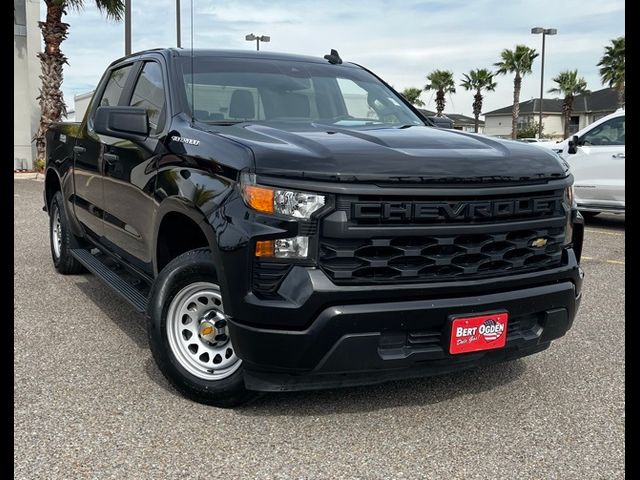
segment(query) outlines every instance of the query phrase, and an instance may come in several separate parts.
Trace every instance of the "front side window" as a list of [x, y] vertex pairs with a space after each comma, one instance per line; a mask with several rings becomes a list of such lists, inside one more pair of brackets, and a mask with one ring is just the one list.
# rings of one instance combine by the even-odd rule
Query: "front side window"
[[165, 95], [162, 76], [162, 71], [160, 65], [155, 62], [146, 62], [141, 72], [137, 82], [130, 102], [130, 106], [143, 108], [147, 111], [150, 129], [150, 134], [154, 134], [162, 130], [164, 122], [165, 112]]
[[615, 145], [625, 145], [625, 117], [621, 116], [609, 120], [594, 128], [584, 135], [581, 140], [582, 144], [590, 146]]
[[277, 122], [285, 129], [287, 124], [319, 123], [353, 128], [377, 126], [425, 125], [423, 121], [400, 100], [397, 95], [371, 74], [362, 69], [346, 65], [335, 65], [311, 62], [215, 57], [200, 57], [195, 59], [193, 76], [191, 72], [191, 60], [187, 58], [181, 59], [180, 63], [185, 95], [190, 112], [196, 120], [212, 124], [221, 123], [258, 122], [267, 124]]

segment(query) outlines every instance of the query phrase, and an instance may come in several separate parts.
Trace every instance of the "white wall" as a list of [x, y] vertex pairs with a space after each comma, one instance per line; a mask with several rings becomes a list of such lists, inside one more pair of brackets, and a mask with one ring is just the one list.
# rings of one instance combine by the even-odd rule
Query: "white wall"
[[[31, 169], [36, 155], [36, 148], [32, 140], [38, 126], [40, 114], [39, 106], [36, 98], [39, 92], [40, 82], [39, 76], [40, 70], [40, 65], [36, 55], [41, 49], [40, 32], [37, 26], [39, 19], [39, 0], [24, 0], [26, 13], [26, 26], [14, 25], [14, 169]], [[22, 8], [21, 2], [14, 2], [15, 9]]]
[[[510, 113], [507, 115], [485, 116], [485, 121], [484, 134], [491, 136], [496, 136], [506, 138], [510, 138], [511, 134], [512, 117]], [[548, 138], [561, 139], [563, 135], [562, 118], [560, 114], [543, 115], [543, 135]], [[523, 119], [527, 118], [534, 122], [538, 122], [538, 115], [527, 115], [520, 118]]]
[[511, 134], [512, 119], [512, 115], [506, 115], [502, 116], [485, 116], [484, 135], [495, 136], [507, 138], [510, 138]]

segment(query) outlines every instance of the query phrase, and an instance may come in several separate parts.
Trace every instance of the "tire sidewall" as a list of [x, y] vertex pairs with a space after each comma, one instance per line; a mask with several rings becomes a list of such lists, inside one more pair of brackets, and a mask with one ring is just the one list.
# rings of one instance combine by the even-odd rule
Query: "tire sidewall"
[[195, 376], [189, 372], [180, 364], [170, 346], [167, 329], [169, 306], [177, 294], [188, 285], [197, 282], [217, 283], [216, 268], [210, 253], [205, 250], [196, 250], [182, 255], [171, 262], [162, 270], [155, 281], [151, 292], [147, 314], [149, 342], [155, 359], [160, 369], [176, 388], [196, 400], [204, 403], [215, 404], [223, 403], [245, 393], [242, 364], [231, 376], [217, 380], [206, 380]]
[[[60, 192], [56, 192], [51, 202], [51, 211], [49, 217], [49, 232], [50, 246], [53, 263], [56, 269], [60, 269], [67, 260], [70, 255], [69, 251], [71, 247], [70, 242], [70, 233], [67, 220], [66, 213], [64, 209], [62, 196]], [[60, 218], [60, 234], [61, 238], [60, 255], [56, 257], [54, 246], [53, 229], [56, 211]]]

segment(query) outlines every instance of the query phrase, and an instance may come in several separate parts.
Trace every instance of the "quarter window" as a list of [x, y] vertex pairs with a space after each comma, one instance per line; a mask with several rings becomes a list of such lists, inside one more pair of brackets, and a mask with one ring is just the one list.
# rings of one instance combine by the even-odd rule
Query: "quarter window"
[[139, 77], [130, 102], [130, 106], [138, 107], [146, 109], [148, 115], [150, 130], [150, 134], [155, 134], [162, 130], [164, 125], [165, 109], [165, 96], [162, 77], [162, 71], [160, 65], [155, 62], [146, 62]]
[[128, 76], [131, 69], [132, 65], [129, 65], [112, 71], [100, 101], [99, 106], [117, 106], [118, 104]]

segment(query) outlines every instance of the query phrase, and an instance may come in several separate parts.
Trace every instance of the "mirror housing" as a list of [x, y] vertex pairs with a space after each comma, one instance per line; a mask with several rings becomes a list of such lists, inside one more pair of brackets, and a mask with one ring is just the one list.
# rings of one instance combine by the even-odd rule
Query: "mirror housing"
[[568, 142], [568, 146], [567, 153], [572, 154], [578, 153], [577, 152], [577, 147], [579, 144], [579, 137], [575, 134]]
[[96, 133], [133, 141], [141, 141], [145, 140], [149, 132], [149, 125], [147, 113], [145, 109], [136, 107], [118, 106], [100, 106], [96, 111], [94, 122], [94, 129]]

